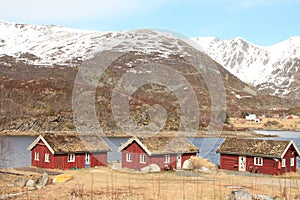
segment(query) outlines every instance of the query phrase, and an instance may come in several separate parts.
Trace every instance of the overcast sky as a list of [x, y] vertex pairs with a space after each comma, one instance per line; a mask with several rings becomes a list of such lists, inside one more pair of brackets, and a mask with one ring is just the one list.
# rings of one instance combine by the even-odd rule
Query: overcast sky
[[66, 26], [74, 28], [86, 29], [103, 31], [124, 30], [129, 30], [145, 28], [155, 28], [171, 30], [190, 37], [203, 36], [213, 36], [223, 39], [228, 39], [239, 36], [253, 43], [260, 45], [271, 45], [284, 40], [292, 36], [300, 36], [300, 0], [74, 0], [53, 0], [49, 1], [33, 0], [0, 0], [1, 5], [0, 10], [0, 20], [23, 23], [36, 24], [53, 24]]

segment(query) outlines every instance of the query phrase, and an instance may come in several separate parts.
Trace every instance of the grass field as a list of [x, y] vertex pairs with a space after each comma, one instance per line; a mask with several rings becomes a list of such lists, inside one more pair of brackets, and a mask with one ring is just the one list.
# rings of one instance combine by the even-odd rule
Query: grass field
[[53, 183], [41, 189], [29, 191], [27, 188], [7, 187], [5, 180], [17, 178], [7, 174], [11, 178], [0, 179], [0, 193], [2, 196], [11, 193], [24, 193], [10, 199], [99, 199], [138, 199], [152, 200], [165, 199], [226, 199], [232, 190], [242, 189], [254, 194], [262, 194], [284, 198], [293, 199], [300, 197], [300, 173], [294, 173], [281, 176], [272, 176], [253, 174], [248, 174], [218, 170], [208, 173], [193, 171], [169, 171], [157, 173], [144, 173], [128, 170], [112, 170], [109, 168], [99, 168], [95, 169], [90, 169], [68, 170], [63, 173], [70, 174], [74, 175], [74, 179], [63, 183]]
[[233, 126], [235, 128], [245, 128], [250, 129], [273, 130], [283, 130], [300, 131], [300, 118], [298, 119], [292, 119], [272, 118], [262, 118], [262, 121], [260, 122], [249, 121], [245, 119], [239, 118], [230, 118], [229, 122], [231, 126]]

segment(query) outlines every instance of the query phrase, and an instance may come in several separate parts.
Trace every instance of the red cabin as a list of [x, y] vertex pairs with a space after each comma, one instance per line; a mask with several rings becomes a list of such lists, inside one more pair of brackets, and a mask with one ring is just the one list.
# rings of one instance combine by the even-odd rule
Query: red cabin
[[294, 142], [292, 141], [267, 140], [263, 139], [246, 139], [230, 138], [226, 138], [226, 140], [222, 143], [217, 151], [220, 155], [220, 168], [222, 169], [240, 171], [245, 171], [265, 174], [276, 175], [280, 175], [286, 172], [296, 172], [297, 165], [296, 161], [296, 157], [300, 154], [298, 149]]
[[83, 168], [88, 167], [103, 166], [107, 166], [107, 152], [112, 149], [105, 143], [101, 137], [94, 135], [81, 135], [80, 137], [76, 134], [52, 134], [48, 133], [50, 134], [41, 135], [28, 147], [28, 151], [32, 151], [32, 156], [31, 160], [32, 166], [43, 168], [58, 169]]
[[186, 138], [180, 137], [159, 137], [139, 138], [135, 137], [131, 138], [119, 148], [119, 152], [122, 151], [122, 167], [134, 169], [138, 170], [151, 164], [156, 164], [162, 169], [181, 169], [182, 166], [185, 160], [189, 159], [191, 156], [195, 156], [199, 151], [199, 149], [188, 141]]

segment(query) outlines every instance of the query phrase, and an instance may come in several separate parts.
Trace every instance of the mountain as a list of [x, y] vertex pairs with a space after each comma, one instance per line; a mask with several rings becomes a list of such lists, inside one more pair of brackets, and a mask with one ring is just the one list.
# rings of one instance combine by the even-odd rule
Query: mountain
[[0, 54], [5, 55], [12, 56], [18, 60], [20, 60], [32, 65], [40, 65], [50, 66], [54, 64], [65, 65], [75, 65], [79, 62], [93, 56], [95, 50], [101, 43], [101, 41], [105, 41], [105, 37], [113, 37], [113, 33], [108, 33], [92, 31], [88, 31], [68, 28], [66, 27], [51, 25], [43, 26], [45, 25], [33, 25], [13, 23], [0, 21]]
[[212, 37], [199, 37], [194, 39], [203, 49], [210, 56], [223, 66], [230, 72], [245, 82], [254, 85], [261, 93], [265, 93], [291, 99], [294, 102], [299, 102], [300, 94], [300, 37], [292, 37], [280, 43], [270, 46], [258, 46], [246, 41], [242, 38], [236, 38], [229, 40], [222, 40]]
[[[299, 69], [300, 63], [300, 37], [292, 37], [287, 40], [272, 46], [258, 46], [246, 41], [241, 38], [236, 38], [229, 40], [223, 40], [213, 37], [199, 37], [193, 39], [204, 49], [202, 50], [227, 69], [231, 73], [243, 81], [256, 87], [261, 93], [275, 95], [281, 97], [287, 98], [297, 103], [300, 97], [300, 91], [299, 87], [300, 81]], [[74, 66], [79, 65], [88, 58], [91, 58], [101, 45], [108, 47], [115, 42], [112, 38], [119, 38], [120, 34], [124, 34], [124, 31], [110, 32], [102, 32], [73, 29], [66, 27], [52, 25], [48, 26], [38, 25], [27, 25], [0, 21], [0, 55], [8, 55], [32, 65], [46, 66], [59, 65]]]
[[[71, 130], [75, 129], [73, 121], [78, 119], [80, 114], [91, 114], [85, 110], [93, 104], [85, 104], [85, 101], [92, 100], [95, 105], [93, 113], [104, 131], [118, 131], [123, 130], [115, 119], [120, 116], [115, 113], [127, 106], [119, 100], [130, 93], [124, 89], [133, 89], [129, 86], [118, 90], [121, 81], [124, 77], [133, 80], [145, 81], [145, 84], [136, 86], [136, 90], [132, 90], [129, 97], [128, 110], [131, 119], [139, 128], [158, 127], [164, 122], [163, 130], [179, 130], [184, 106], [189, 113], [197, 110], [192, 98], [194, 94], [199, 108], [201, 120], [199, 128], [204, 129], [211, 123], [218, 123], [210, 117], [216, 115], [219, 121], [226, 113], [232, 116], [238, 116], [243, 111], [268, 114], [270, 108], [281, 106], [288, 107], [290, 103], [280, 98], [266, 94], [260, 95], [254, 87], [241, 81], [204, 53], [192, 47], [190, 43], [174, 37], [170, 34], [149, 30], [101, 32], [77, 30], [54, 25], [48, 26], [19, 24], [0, 21], [0, 130], [37, 131]], [[95, 91], [91, 90], [92, 86], [83, 82], [75, 82], [80, 77], [89, 79], [97, 78]], [[214, 94], [219, 94], [221, 90], [219, 83], [223, 83], [226, 96], [217, 96], [215, 100], [211, 98]], [[163, 77], [171, 84], [171, 88], [161, 83], [159, 77]], [[95, 70], [98, 64], [107, 66], [101, 73]], [[74, 98], [74, 94], [82, 96], [81, 102]], [[86, 121], [78, 121], [80, 126], [85, 126]], [[128, 118], [123, 118], [118, 121], [127, 123]], [[74, 103], [80, 111], [74, 113]], [[193, 95], [184, 92], [193, 89]], [[219, 101], [225, 101], [226, 105], [215, 103]], [[78, 75], [83, 70], [88, 74]], [[122, 95], [114, 99], [116, 93]], [[112, 107], [114, 100], [117, 105]], [[149, 67], [144, 69], [143, 65]], [[77, 86], [80, 90], [76, 91]]]

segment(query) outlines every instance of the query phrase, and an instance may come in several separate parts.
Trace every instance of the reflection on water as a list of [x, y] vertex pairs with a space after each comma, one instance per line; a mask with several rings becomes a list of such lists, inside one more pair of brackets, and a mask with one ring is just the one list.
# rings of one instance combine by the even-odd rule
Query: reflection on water
[[[30, 166], [31, 162], [31, 152], [27, 151], [27, 147], [33, 142], [36, 137], [28, 136], [4, 136], [11, 143], [12, 149], [12, 153], [10, 157], [11, 162], [5, 167], [17, 167]], [[217, 149], [224, 139], [222, 138], [188, 138], [192, 143], [199, 148], [201, 152], [199, 156], [209, 159], [212, 162], [219, 165], [219, 154], [215, 153]], [[106, 138], [105, 141], [112, 147], [112, 152], [108, 152], [108, 161], [121, 161], [121, 153], [118, 152], [118, 148], [120, 147], [122, 143], [126, 142], [128, 138]], [[275, 134], [279, 136], [279, 138], [267, 138], [270, 139], [281, 139], [294, 140], [297, 146], [300, 148], [300, 132], [282, 131], [255, 131], [263, 134], [270, 134], [274, 135]], [[300, 160], [298, 157], [297, 162], [297, 166], [300, 167]], [[205, 143], [207, 145], [202, 145]]]
[[[2, 167], [15, 167], [30, 166], [31, 162], [31, 154], [28, 150], [27, 152], [27, 147], [34, 141], [35, 137], [25, 136], [5, 136], [5, 141], [11, 145], [11, 153], [9, 156], [9, 163], [5, 166]], [[5, 145], [6, 144], [2, 145], [5, 146]]]
[[261, 134], [270, 135], [276, 135], [281, 138], [287, 138], [300, 139], [300, 132], [292, 131], [270, 131], [256, 130], [258, 131], [254, 131]]

